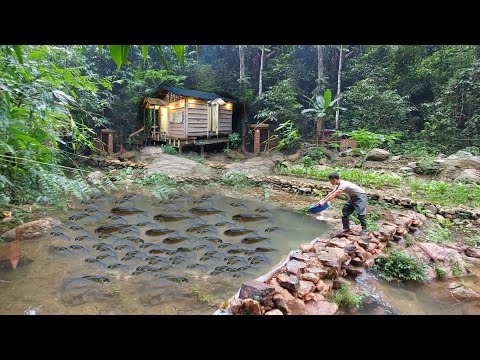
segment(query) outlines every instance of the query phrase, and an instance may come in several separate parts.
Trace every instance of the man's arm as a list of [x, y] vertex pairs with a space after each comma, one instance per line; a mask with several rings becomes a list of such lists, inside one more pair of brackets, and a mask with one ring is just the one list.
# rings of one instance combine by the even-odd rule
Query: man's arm
[[338, 196], [339, 195], [343, 193], [345, 191], [337, 189], [330, 193], [318, 203], [317, 204], [318, 206], [322, 206], [326, 203], [332, 200]]

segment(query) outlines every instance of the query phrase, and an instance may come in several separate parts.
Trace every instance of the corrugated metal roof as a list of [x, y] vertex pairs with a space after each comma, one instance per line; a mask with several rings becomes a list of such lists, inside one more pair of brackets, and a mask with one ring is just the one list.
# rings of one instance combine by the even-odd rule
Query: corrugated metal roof
[[148, 103], [150, 105], [157, 105], [161, 106], [164, 105], [168, 105], [168, 104], [165, 100], [157, 98], [145, 98], [144, 101], [144, 103]]
[[236, 101], [232, 99], [227, 98], [214, 93], [212, 93], [194, 90], [166, 86], [162, 86], [158, 89], [163, 90], [161, 89], [166, 90], [171, 92], [174, 94], [181, 96], [185, 96], [202, 99], [207, 100], [212, 100], [217, 98], [221, 98], [226, 101], [233, 102], [231, 103], [236, 103]]

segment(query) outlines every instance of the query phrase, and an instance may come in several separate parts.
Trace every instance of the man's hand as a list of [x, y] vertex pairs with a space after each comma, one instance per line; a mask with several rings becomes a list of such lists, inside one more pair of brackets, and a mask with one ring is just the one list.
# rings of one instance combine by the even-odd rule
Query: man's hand
[[322, 200], [316, 204], [318, 205], [316, 206], [322, 206], [326, 203]]

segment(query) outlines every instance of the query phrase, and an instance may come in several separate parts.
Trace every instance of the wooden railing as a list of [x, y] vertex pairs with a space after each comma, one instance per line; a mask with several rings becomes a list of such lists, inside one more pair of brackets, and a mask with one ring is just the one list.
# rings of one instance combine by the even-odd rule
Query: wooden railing
[[143, 131], [144, 131], [144, 127], [141, 127], [141, 128], [134, 132], [129, 135], [129, 139], [133, 138], [132, 137], [137, 135]]

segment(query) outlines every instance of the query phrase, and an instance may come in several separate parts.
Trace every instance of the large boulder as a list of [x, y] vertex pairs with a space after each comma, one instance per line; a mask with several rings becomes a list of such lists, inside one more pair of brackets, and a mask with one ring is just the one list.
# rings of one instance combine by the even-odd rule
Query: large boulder
[[131, 151], [127, 151], [127, 152], [122, 153], [118, 155], [118, 158], [123, 161], [131, 160], [135, 158], [135, 153]]
[[462, 150], [460, 150], [453, 154], [447, 157], [447, 159], [453, 159], [464, 158], [468, 158], [473, 156], [470, 152]]
[[462, 173], [454, 180], [461, 181], [470, 181], [475, 182], [475, 183], [480, 185], [480, 171], [476, 169], [466, 169], [462, 171]]
[[[440, 166], [439, 173], [440, 179], [448, 181], [456, 179], [461, 176], [465, 169], [469, 169], [480, 170], [480, 156], [469, 156], [471, 157], [458, 158], [454, 158], [448, 157]], [[469, 174], [470, 172], [466, 173]]]
[[241, 174], [242, 175], [264, 175], [268, 174], [274, 169], [275, 163], [269, 158], [256, 157], [243, 162], [239, 162], [225, 165], [226, 170], [225, 175]]
[[367, 153], [366, 161], [367, 160], [374, 161], [384, 161], [388, 159], [390, 155], [390, 154], [387, 150], [376, 148], [372, 149]]
[[[26, 240], [36, 238], [42, 235], [46, 231], [55, 226], [60, 225], [61, 221], [48, 217], [40, 219], [20, 225], [19, 224], [19, 228], [21, 240]], [[15, 239], [16, 229], [14, 228], [2, 234], [1, 237], [9, 241], [13, 240]]]
[[103, 176], [103, 175], [102, 171], [93, 171], [95, 172], [90, 172], [87, 176], [88, 181], [89, 181], [95, 184], [96, 183], [100, 181]]
[[334, 303], [333, 303], [326, 301], [310, 301], [305, 304], [308, 315], [333, 315], [337, 312], [338, 308], [338, 306]]
[[204, 174], [206, 175], [211, 173], [213, 171], [211, 168], [200, 163], [183, 157], [170, 155], [166, 154], [162, 154], [157, 156], [155, 161], [148, 165], [145, 169], [145, 174], [154, 174], [156, 173], [164, 175], [177, 176], [184, 176]]
[[275, 292], [275, 288], [272, 286], [255, 280], [253, 281], [248, 281], [242, 284], [239, 295], [239, 299], [244, 299], [251, 298], [261, 302], [266, 298], [273, 294]]

